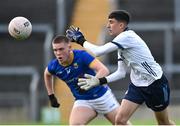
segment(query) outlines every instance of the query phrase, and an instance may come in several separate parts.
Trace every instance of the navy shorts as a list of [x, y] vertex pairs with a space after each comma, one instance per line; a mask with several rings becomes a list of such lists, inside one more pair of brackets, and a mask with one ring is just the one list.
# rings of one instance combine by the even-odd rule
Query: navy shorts
[[150, 85], [147, 87], [137, 87], [131, 83], [128, 88], [128, 90], [126, 94], [125, 95], [124, 99], [126, 99], [138, 104], [141, 104], [145, 102], [146, 105], [154, 111], [161, 111], [165, 109], [169, 104], [170, 92], [169, 84], [168, 81], [164, 75], [161, 75], [163, 76], [159, 79], [155, 81]]

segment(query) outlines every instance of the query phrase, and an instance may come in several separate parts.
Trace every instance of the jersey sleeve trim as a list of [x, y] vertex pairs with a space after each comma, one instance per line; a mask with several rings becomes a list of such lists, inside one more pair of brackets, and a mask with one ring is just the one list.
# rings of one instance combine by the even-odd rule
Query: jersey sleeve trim
[[122, 58], [118, 58], [118, 61], [123, 61], [123, 59]]
[[117, 47], [123, 50], [124, 50], [124, 48], [121, 44], [114, 42], [110, 42], [116, 45], [117, 46], [119, 46]]

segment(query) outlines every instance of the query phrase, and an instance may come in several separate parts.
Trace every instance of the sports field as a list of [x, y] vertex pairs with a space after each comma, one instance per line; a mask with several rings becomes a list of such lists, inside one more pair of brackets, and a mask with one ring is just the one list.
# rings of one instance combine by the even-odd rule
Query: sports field
[[[131, 120], [131, 123], [134, 125], [156, 125], [156, 121], [154, 120], [144, 120], [138, 119], [140, 120]], [[111, 125], [107, 120], [103, 119], [96, 119], [92, 121], [89, 125]], [[172, 121], [175, 121], [176, 125], [180, 125], [180, 120], [177, 119]]]
[[[131, 118], [131, 120], [130, 120], [133, 125], [155, 125], [157, 124], [153, 113], [151, 110], [146, 108], [146, 106], [143, 106], [139, 108], [134, 114]], [[170, 105], [169, 110], [170, 118], [177, 124], [175, 125], [180, 125], [180, 107], [179, 105], [173, 106], [175, 105], [171, 106]], [[110, 124], [107, 120], [100, 116], [100, 117], [97, 118], [93, 120], [90, 124], [91, 125], [110, 125]]]
[[[143, 106], [139, 108], [134, 114], [131, 118], [131, 120], [130, 120], [133, 125], [155, 125], [157, 124], [153, 113], [149, 108], [148, 110], [146, 106]], [[171, 106], [170, 105], [169, 110], [170, 118], [177, 124], [175, 125], [180, 125], [180, 107], [179, 105], [173, 106], [175, 105]], [[111, 125], [111, 123], [109, 123], [103, 116], [99, 116], [96, 118], [92, 121], [91, 121], [89, 125]], [[57, 124], [60, 125], [68, 125], [65, 123], [59, 123], [61, 124]]]
[[[133, 125], [155, 125], [157, 124], [154, 116], [153, 112], [144, 105], [141, 106], [141, 107], [137, 109], [137, 110], [132, 116], [130, 120]], [[169, 113], [171, 120], [172, 120], [177, 124], [175, 125], [180, 125], [180, 106], [178, 105], [170, 105], [169, 109]], [[111, 125], [111, 123], [106, 120], [103, 116], [99, 116], [93, 120], [88, 124], [90, 125]], [[57, 125], [69, 125], [66, 123], [60, 122], [62, 123], [54, 124]], [[41, 122], [37, 124], [44, 125], [50, 125], [48, 124], [46, 124]], [[51, 126], [53, 124], [51, 123], [50, 123]]]

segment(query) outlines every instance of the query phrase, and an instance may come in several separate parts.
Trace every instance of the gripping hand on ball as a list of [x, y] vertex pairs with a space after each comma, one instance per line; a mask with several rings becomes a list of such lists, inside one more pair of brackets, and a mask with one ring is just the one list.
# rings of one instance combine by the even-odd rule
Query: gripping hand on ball
[[49, 95], [49, 99], [52, 107], [58, 108], [60, 105], [57, 100], [57, 99], [54, 94], [50, 94], [52, 95]]
[[79, 44], [83, 46], [83, 44], [86, 40], [84, 37], [83, 33], [82, 33], [78, 27], [70, 26], [68, 30], [66, 32], [66, 37], [67, 37], [72, 41], [74, 41]]
[[78, 80], [78, 84], [81, 88], [82, 89], [87, 90], [91, 89], [91, 88], [96, 86], [100, 84], [100, 82], [98, 78], [94, 76], [87, 74], [83, 75], [87, 78], [79, 78]]

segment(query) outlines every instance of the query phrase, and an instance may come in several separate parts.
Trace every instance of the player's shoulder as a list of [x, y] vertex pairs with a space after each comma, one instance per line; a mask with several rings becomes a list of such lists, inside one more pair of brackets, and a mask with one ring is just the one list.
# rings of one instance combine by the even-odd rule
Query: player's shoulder
[[57, 59], [53, 59], [49, 62], [48, 66], [50, 67], [51, 66], [57, 66], [57, 64], [59, 64]]
[[91, 61], [95, 58], [92, 56], [92, 55], [85, 50], [73, 50], [74, 54], [74, 61], [76, 61], [80, 59], [80, 61], [88, 63], [86, 62]]
[[79, 56], [83, 55], [87, 53], [87, 51], [85, 50], [74, 49], [73, 51], [74, 55], [78, 55]]
[[57, 64], [59, 64], [57, 59], [54, 59], [50, 61], [48, 65], [48, 71], [53, 74], [54, 72], [58, 67], [59, 66], [61, 66]]
[[113, 40], [113, 42], [114, 42], [124, 45], [124, 44], [127, 45], [127, 44], [134, 45], [134, 42], [135, 44], [138, 38], [139, 40], [139, 36], [132, 30], [128, 30], [126, 31], [125, 31], [116, 36]]
[[73, 52], [76, 53], [82, 53], [87, 51], [79, 49], [78, 49], [74, 49]]
[[128, 37], [134, 35], [136, 35], [135, 31], [131, 30], [126, 30], [128, 31], [125, 31], [116, 36], [116, 38]]
[[54, 64], [57, 63], [58, 63], [58, 61], [55, 57], [55, 59], [53, 59], [49, 62]]

